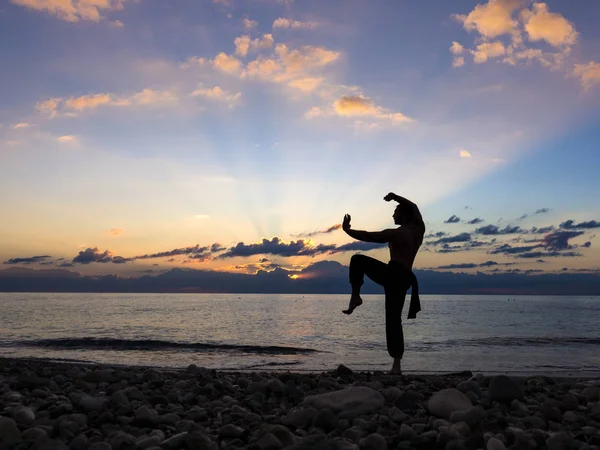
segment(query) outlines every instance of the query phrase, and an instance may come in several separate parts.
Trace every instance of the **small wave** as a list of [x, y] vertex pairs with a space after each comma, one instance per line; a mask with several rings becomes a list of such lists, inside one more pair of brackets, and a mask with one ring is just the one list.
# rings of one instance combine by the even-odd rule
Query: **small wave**
[[69, 338], [20, 341], [19, 345], [25, 346], [51, 348], [70, 349], [105, 350], [126, 351], [130, 350], [147, 351], [175, 350], [197, 352], [234, 352], [258, 354], [288, 355], [318, 353], [320, 352], [314, 349], [278, 346], [243, 345], [229, 344], [207, 343], [188, 343], [157, 340], [136, 340], [105, 338], [88, 338]]
[[570, 337], [491, 337], [475, 339], [460, 339], [441, 341], [424, 341], [415, 343], [415, 347], [422, 349], [426, 349], [429, 347], [465, 347], [469, 346], [474, 347], [528, 347], [532, 346], [536, 347], [541, 346], [575, 346], [596, 345], [600, 345], [600, 338], [578, 337]]

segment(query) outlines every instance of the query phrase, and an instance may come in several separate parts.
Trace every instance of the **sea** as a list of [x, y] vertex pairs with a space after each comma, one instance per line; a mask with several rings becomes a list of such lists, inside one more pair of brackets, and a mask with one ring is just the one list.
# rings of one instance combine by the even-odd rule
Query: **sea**
[[[160, 367], [185, 367], [191, 364], [220, 370], [320, 372], [334, 370], [340, 363], [354, 370], [377, 371], [390, 369], [392, 362], [386, 351], [384, 301], [383, 295], [363, 295], [364, 303], [349, 316], [340, 312], [347, 307], [349, 295], [203, 294], [0, 293], [0, 357]], [[415, 319], [407, 320], [408, 295], [402, 317], [406, 347], [403, 363], [403, 372], [426, 374], [469, 371], [487, 374], [503, 373], [520, 375], [541, 374], [560, 376], [600, 376], [600, 297], [469, 295], [421, 295], [422, 310]]]

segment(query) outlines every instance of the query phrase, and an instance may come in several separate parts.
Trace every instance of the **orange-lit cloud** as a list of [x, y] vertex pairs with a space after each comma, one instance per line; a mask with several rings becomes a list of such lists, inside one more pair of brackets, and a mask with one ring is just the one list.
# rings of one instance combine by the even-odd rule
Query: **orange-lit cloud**
[[18, 129], [27, 128], [31, 126], [31, 124], [27, 123], [17, 123], [12, 126], [13, 129]]
[[239, 56], [246, 57], [249, 51], [252, 50], [268, 49], [272, 48], [274, 44], [274, 40], [272, 34], [264, 34], [261, 38], [257, 38], [253, 39], [247, 35], [243, 35], [236, 38], [234, 42], [236, 49], [235, 53]]
[[61, 143], [71, 143], [76, 141], [76, 137], [72, 135], [64, 135], [57, 138], [57, 141]]
[[524, 9], [521, 13], [521, 17], [524, 22], [524, 27], [530, 41], [538, 41], [543, 40], [555, 47], [566, 46], [575, 44], [577, 37], [577, 33], [571, 22], [566, 19], [560, 14], [550, 12], [546, 3], [534, 3], [532, 10]]
[[122, 234], [123, 234], [124, 230], [121, 228], [113, 228], [109, 230], [109, 232], [111, 235], [118, 236]]
[[258, 26], [258, 22], [254, 20], [252, 20], [248, 18], [244, 18], [243, 21], [243, 25], [245, 29], [252, 29], [257, 27]]
[[102, 12], [114, 11], [123, 9], [124, 0], [11, 0], [12, 3], [37, 11], [44, 12], [55, 16], [59, 19], [70, 22], [76, 22], [83, 20], [97, 22], [103, 19]]
[[465, 149], [461, 149], [459, 152], [460, 159], [461, 158], [472, 158], [472, 154], [467, 150]]
[[473, 50], [471, 50], [472, 55], [473, 53], [475, 63], [484, 63], [490, 59], [495, 58], [502, 56], [506, 54], [506, 50], [504, 44], [498, 40], [494, 42], [487, 42], [480, 44]]
[[467, 15], [456, 14], [451, 17], [460, 22], [467, 31], [476, 31], [484, 37], [490, 39], [503, 35], [517, 33], [518, 22], [512, 17], [514, 11], [524, 4], [522, 0], [491, 0], [487, 3], [479, 4]]
[[592, 61], [586, 64], [576, 64], [572, 73], [572, 75], [580, 79], [580, 82], [583, 88], [586, 90], [597, 84], [600, 84], [600, 63]]
[[107, 93], [87, 95], [65, 99], [59, 98], [53, 98], [37, 104], [36, 109], [41, 112], [47, 113], [50, 117], [54, 117], [59, 114], [75, 115], [86, 110], [95, 109], [101, 106], [146, 106], [150, 105], [172, 103], [177, 101], [177, 96], [173, 93], [169, 91], [158, 91], [150, 89], [144, 89], [127, 97], [120, 97], [115, 94], [111, 94]]
[[213, 66], [217, 69], [223, 72], [231, 74], [237, 74], [241, 72], [243, 65], [243, 63], [233, 55], [228, 55], [222, 51], [216, 56], [212, 62]]
[[243, 95], [239, 92], [234, 94], [222, 89], [220, 86], [215, 86], [212, 88], [200, 88], [194, 91], [189, 95], [194, 96], [199, 96], [218, 101], [229, 103], [230, 106], [234, 106], [241, 97]]

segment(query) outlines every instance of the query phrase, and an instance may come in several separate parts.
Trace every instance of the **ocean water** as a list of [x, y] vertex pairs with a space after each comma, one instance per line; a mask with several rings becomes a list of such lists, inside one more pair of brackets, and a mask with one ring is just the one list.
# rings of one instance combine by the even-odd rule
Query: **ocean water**
[[[348, 295], [275, 295], [203, 294], [118, 294], [0, 293], [0, 357], [27, 357], [147, 366], [184, 367], [190, 364], [218, 369], [320, 371], [331, 370], [342, 363], [356, 370], [386, 370], [392, 365], [386, 350], [383, 295], [364, 295], [364, 304], [349, 317], [340, 312], [347, 307]], [[539, 373], [573, 375], [600, 375], [600, 298], [576, 297], [422, 295], [422, 310], [414, 320], [407, 320], [409, 295], [402, 316], [406, 346], [403, 367], [404, 372], [431, 373], [464, 371], [491, 373]]]

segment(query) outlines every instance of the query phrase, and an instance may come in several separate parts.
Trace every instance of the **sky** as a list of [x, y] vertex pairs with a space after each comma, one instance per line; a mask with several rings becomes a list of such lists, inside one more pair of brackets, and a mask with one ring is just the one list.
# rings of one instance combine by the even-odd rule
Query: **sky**
[[311, 267], [328, 260], [345, 265], [356, 251], [387, 261], [387, 248], [354, 241], [339, 229], [344, 214], [351, 214], [353, 228], [373, 231], [392, 227], [393, 205], [382, 200], [391, 191], [418, 203], [428, 229], [414, 268], [441, 272], [547, 274], [570, 272], [599, 274], [600, 184], [600, 7], [593, 2], [504, 0], [475, 1], [257, 0], [6, 0], [0, 3], [0, 272], [67, 271], [89, 276], [137, 277], [181, 269], [254, 274], [279, 270], [293, 280], [308, 276]]

